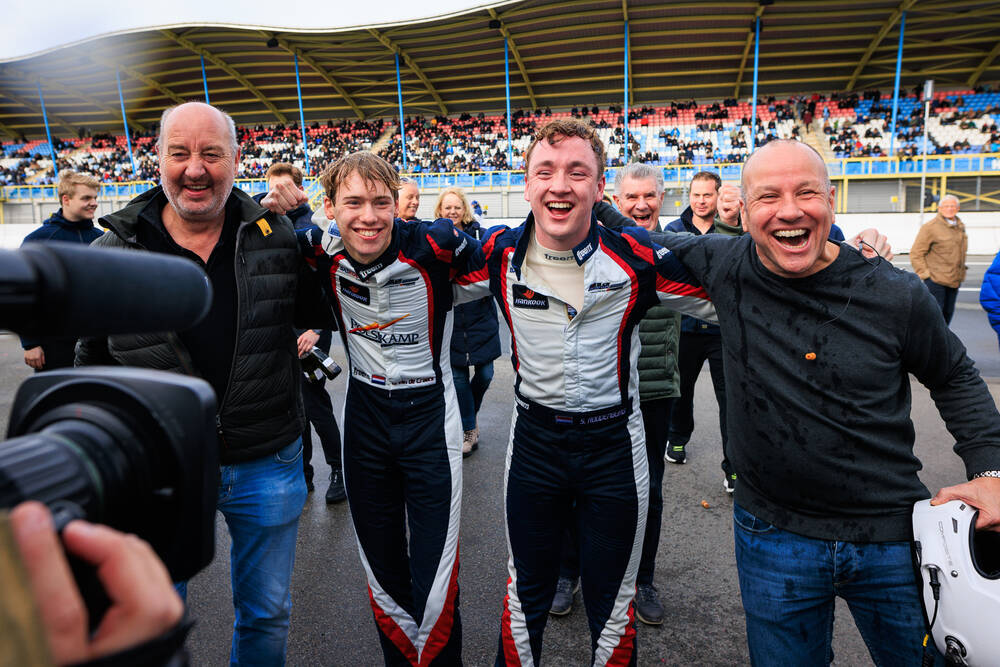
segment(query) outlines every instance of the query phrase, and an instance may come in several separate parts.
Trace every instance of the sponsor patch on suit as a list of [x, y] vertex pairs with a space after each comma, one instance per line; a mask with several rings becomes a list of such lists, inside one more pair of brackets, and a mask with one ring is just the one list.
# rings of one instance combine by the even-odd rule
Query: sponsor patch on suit
[[513, 285], [513, 305], [515, 308], [532, 309], [549, 309], [549, 304], [548, 297], [534, 291], [523, 285]]

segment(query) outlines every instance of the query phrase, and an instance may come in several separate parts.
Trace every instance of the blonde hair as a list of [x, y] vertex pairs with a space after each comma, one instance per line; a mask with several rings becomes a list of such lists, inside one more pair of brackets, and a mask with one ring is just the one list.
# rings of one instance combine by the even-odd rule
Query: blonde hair
[[87, 173], [70, 170], [61, 170], [60, 175], [57, 192], [61, 204], [63, 196], [72, 198], [75, 193], [76, 186], [84, 186], [100, 190], [101, 185], [101, 181], [92, 175]]
[[446, 195], [451, 194], [457, 196], [461, 201], [463, 205], [463, 214], [460, 222], [464, 225], [471, 223], [475, 219], [473, 215], [468, 201], [462, 189], [457, 187], [448, 187], [441, 191], [436, 202], [433, 214], [435, 219], [443, 217], [441, 209], [443, 200]]

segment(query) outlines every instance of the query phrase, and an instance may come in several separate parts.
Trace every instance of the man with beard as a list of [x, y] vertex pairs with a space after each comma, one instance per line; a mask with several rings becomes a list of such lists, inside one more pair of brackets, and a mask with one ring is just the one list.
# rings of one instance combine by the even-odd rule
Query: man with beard
[[[284, 663], [291, 604], [290, 586], [299, 517], [307, 494], [301, 463], [304, 421], [300, 385], [301, 378], [293, 326], [333, 326], [328, 307], [323, 308], [314, 282], [310, 288], [290, 221], [266, 210], [233, 185], [240, 157], [233, 118], [208, 104], [193, 102], [166, 109], [161, 118], [158, 144], [161, 184], [100, 221], [111, 230], [94, 244], [183, 256], [203, 267], [212, 286], [212, 304], [206, 317], [193, 328], [179, 332], [82, 339], [77, 348], [76, 365], [118, 364], [178, 372], [203, 377], [215, 390], [221, 467], [217, 506], [226, 519], [232, 541], [231, 572], [235, 617], [230, 663], [279, 665]], [[178, 585], [183, 596], [187, 583]]]

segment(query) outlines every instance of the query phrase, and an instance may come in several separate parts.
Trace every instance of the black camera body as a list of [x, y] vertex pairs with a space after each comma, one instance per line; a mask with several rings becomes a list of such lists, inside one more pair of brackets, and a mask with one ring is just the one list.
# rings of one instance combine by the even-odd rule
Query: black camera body
[[215, 424], [215, 396], [210, 386], [202, 380], [167, 372], [128, 368], [96, 367], [48, 371], [31, 377], [18, 389], [11, 412], [6, 442], [0, 443], [0, 507], [9, 507], [29, 498], [66, 510], [68, 503], [77, 506], [79, 517], [135, 534], [149, 542], [164, 562], [174, 581], [187, 580], [212, 561], [214, 554], [214, 522], [219, 460]]
[[[121, 367], [89, 367], [41, 372], [27, 380], [17, 391], [8, 426], [8, 440], [0, 442], [0, 510], [27, 500], [38, 500], [50, 506], [58, 529], [73, 518], [81, 518], [135, 534], [149, 542], [165, 564], [174, 581], [188, 580], [214, 558], [214, 530], [219, 468], [215, 394], [205, 380], [167, 372]], [[211, 286], [203, 270], [191, 260], [151, 253], [94, 248], [66, 242], [31, 243], [20, 251], [0, 250], [0, 325], [23, 335], [89, 336], [186, 330], [203, 318], [211, 305]], [[91, 614], [91, 626], [100, 621], [103, 593], [91, 567], [89, 572], [77, 561], [73, 570]]]

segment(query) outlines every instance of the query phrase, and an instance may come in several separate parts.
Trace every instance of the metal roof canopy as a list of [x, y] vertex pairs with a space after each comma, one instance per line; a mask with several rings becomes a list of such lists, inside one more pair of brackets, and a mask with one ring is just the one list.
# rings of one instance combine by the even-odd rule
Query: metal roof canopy
[[211, 100], [243, 124], [286, 122], [299, 115], [292, 54], [299, 55], [306, 122], [396, 116], [395, 54], [400, 56], [405, 114], [503, 112], [504, 106], [504, 35], [509, 36], [517, 65], [511, 72], [512, 107], [621, 104], [624, 84], [624, 24], [627, 16], [630, 32], [630, 91], [634, 106], [662, 104], [677, 99], [720, 99], [749, 93], [753, 72], [747, 54], [752, 46], [754, 17], [761, 15], [759, 94], [763, 96], [880, 88], [887, 93], [893, 82], [900, 13], [907, 11], [901, 86], [907, 91], [933, 77], [940, 90], [1000, 81], [1000, 4], [994, 0], [778, 0], [767, 6], [755, 1], [658, 2], [654, 0], [527, 0], [427, 22], [325, 33], [280, 32], [209, 27], [148, 31], [110, 36], [0, 66], [0, 133], [44, 137], [36, 83], [41, 82], [49, 115], [65, 138], [67, 129], [85, 127], [94, 132], [122, 132], [114, 67], [120, 67], [127, 114], [133, 129], [154, 127], [163, 109], [181, 99], [203, 100], [201, 58], [204, 54]]

